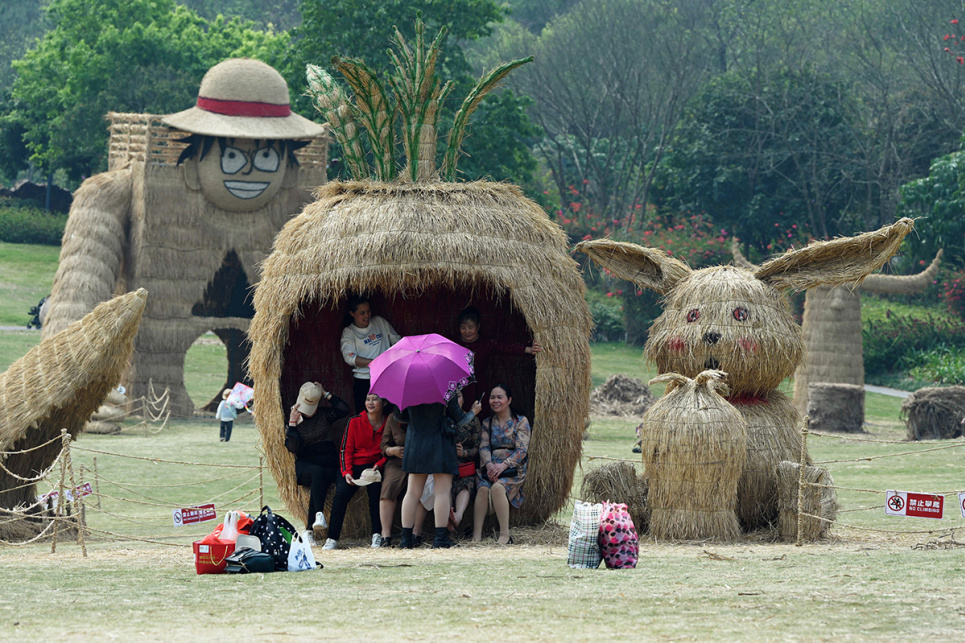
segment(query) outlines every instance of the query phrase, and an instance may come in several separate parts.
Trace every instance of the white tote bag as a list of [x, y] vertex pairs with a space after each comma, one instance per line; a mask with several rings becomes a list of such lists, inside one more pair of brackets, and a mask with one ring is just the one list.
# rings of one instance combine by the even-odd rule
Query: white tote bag
[[314, 570], [316, 567], [316, 562], [311, 548], [303, 539], [300, 534], [293, 534], [288, 557], [288, 571], [303, 571]]

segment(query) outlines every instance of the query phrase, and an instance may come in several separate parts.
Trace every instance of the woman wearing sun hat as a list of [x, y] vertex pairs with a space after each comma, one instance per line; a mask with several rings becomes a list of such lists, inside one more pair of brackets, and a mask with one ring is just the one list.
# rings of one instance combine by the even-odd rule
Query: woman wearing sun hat
[[[340, 398], [324, 390], [319, 382], [305, 382], [300, 388], [296, 404], [292, 406], [286, 429], [285, 447], [296, 456], [295, 471], [297, 483], [310, 488], [309, 503], [304, 538], [310, 545], [314, 545], [314, 527], [327, 528], [324, 512], [324, 502], [330, 486], [336, 482], [340, 474], [337, 443], [338, 435], [332, 424], [349, 414], [348, 405]], [[318, 407], [323, 400], [328, 406]]]

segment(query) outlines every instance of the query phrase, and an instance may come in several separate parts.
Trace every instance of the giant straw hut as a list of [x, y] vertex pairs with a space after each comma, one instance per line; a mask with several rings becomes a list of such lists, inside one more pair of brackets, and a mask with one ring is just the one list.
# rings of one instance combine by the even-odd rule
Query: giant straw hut
[[[465, 121], [484, 94], [522, 60], [501, 66], [482, 79], [458, 112], [442, 169], [435, 166], [435, 123], [439, 98], [449, 90], [433, 74], [441, 36], [429, 45], [419, 24], [413, 47], [398, 34], [397, 76], [389, 79], [398, 105], [392, 105], [380, 81], [359, 61], [337, 59], [333, 62], [354, 90], [354, 102], [319, 68], [309, 66], [309, 79], [316, 106], [330, 120], [355, 179], [326, 184], [316, 191], [317, 200], [284, 227], [263, 267], [263, 275], [255, 296], [250, 373], [255, 383], [255, 414], [270, 469], [291, 512], [300, 519], [307, 509], [307, 491], [296, 486], [293, 456], [283, 448], [283, 425], [303, 381], [318, 380], [341, 397], [350, 398], [352, 376], [338, 349], [348, 295], [369, 295], [374, 310], [405, 336], [434, 332], [452, 337], [457, 332], [456, 315], [468, 305], [480, 309], [486, 336], [505, 343], [539, 342], [544, 349], [535, 359], [507, 357], [481, 375], [487, 381], [506, 381], [515, 391], [514, 404], [534, 422], [524, 504], [515, 519], [530, 522], [547, 519], [567, 501], [580, 453], [590, 390], [588, 338], [591, 324], [583, 283], [562, 231], [514, 185], [486, 182], [452, 183]], [[393, 132], [398, 108], [406, 157], [401, 173], [395, 168]], [[373, 181], [359, 140], [366, 134], [374, 164]]]

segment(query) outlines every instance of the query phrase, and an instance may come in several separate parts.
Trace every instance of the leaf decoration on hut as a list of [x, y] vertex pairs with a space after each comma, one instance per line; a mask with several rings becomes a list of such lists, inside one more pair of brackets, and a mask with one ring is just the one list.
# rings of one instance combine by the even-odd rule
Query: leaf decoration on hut
[[403, 172], [403, 178], [414, 182], [438, 179], [435, 164], [436, 142], [437, 138], [436, 125], [440, 106], [453, 87], [451, 80], [442, 85], [435, 71], [440, 46], [447, 30], [443, 27], [427, 51], [425, 45], [425, 25], [420, 19], [416, 24], [416, 34], [414, 49], [410, 49], [402, 34], [396, 29], [396, 42], [400, 52], [389, 52], [398, 72], [389, 81], [397, 97], [403, 121], [403, 143], [408, 162]]
[[332, 61], [333, 66], [343, 75], [355, 94], [358, 119], [368, 132], [368, 138], [374, 159], [375, 179], [382, 181], [390, 181], [396, 176], [395, 157], [394, 123], [397, 106], [390, 106], [389, 98], [384, 87], [377, 77], [376, 73], [359, 60], [334, 57]]
[[368, 167], [352, 107], [339, 86], [325, 70], [315, 65], [307, 65], [306, 74], [309, 87], [308, 95], [310, 96], [317, 111], [328, 120], [343, 151], [343, 155], [353, 176], [358, 179], [368, 176]]
[[512, 71], [522, 65], [533, 61], [533, 56], [502, 64], [493, 69], [480, 80], [464, 101], [455, 117], [454, 126], [450, 131], [443, 163], [443, 179], [449, 181], [455, 180], [456, 174], [456, 166], [469, 118], [481, 102], [485, 95], [495, 88], [502, 79]]
[[[443, 27], [432, 42], [427, 44], [424, 22], [416, 20], [414, 41], [410, 45], [396, 28], [394, 42], [398, 51], [389, 51], [396, 72], [386, 80], [394, 96], [390, 97], [378, 75], [360, 60], [334, 57], [331, 63], [344, 77], [354, 93], [354, 103], [322, 67], [307, 65], [308, 93], [319, 113], [329, 121], [342, 148], [346, 163], [354, 179], [363, 180], [372, 177], [385, 182], [400, 178], [404, 182], [434, 181], [439, 179], [439, 171], [435, 164], [439, 113], [443, 103], [453, 88], [451, 80], [443, 83], [436, 73], [437, 61], [447, 30]], [[482, 77], [462, 103], [449, 134], [442, 169], [443, 180], [452, 181], [456, 179], [456, 167], [469, 119], [482, 100], [510, 71], [534, 59], [529, 57], [500, 65]], [[401, 115], [401, 136], [406, 162], [400, 177], [396, 161], [396, 115]], [[372, 154], [372, 168], [368, 162], [362, 138], [367, 138]], [[360, 123], [365, 131], [361, 131], [356, 123]]]

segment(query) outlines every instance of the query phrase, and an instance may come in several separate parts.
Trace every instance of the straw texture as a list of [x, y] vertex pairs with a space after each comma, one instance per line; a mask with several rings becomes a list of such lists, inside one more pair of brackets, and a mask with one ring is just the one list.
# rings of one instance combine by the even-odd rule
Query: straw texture
[[[832, 476], [827, 470], [811, 466], [805, 466], [804, 479], [806, 485], [801, 502], [801, 511], [812, 516], [817, 516], [823, 519], [804, 516], [801, 522], [801, 540], [811, 542], [826, 538], [837, 515], [837, 502], [833, 487], [834, 483]], [[778, 528], [781, 538], [785, 541], [792, 542], [798, 540], [798, 512], [800, 477], [800, 466], [797, 462], [784, 461], [778, 464], [778, 473], [780, 500], [780, 511]]]
[[952, 439], [964, 435], [962, 422], [965, 417], [965, 386], [950, 386], [948, 387], [928, 387], [919, 389], [902, 402], [900, 413], [906, 424], [908, 440], [936, 439]]
[[[75, 437], [108, 394], [117, 384], [129, 363], [133, 348], [133, 341], [146, 304], [147, 292], [141, 289], [99, 304], [92, 312], [54, 336], [46, 338], [0, 376], [0, 451], [22, 450], [42, 444], [59, 435], [62, 427]], [[23, 477], [34, 476], [50, 465], [60, 449], [59, 441], [49, 447], [8, 457], [4, 464], [6, 468]], [[32, 503], [36, 493], [33, 485], [17, 489], [22, 484], [3, 472], [0, 476], [0, 506], [11, 508], [20, 503]]]
[[[126, 159], [122, 168], [91, 177], [79, 188], [68, 220], [43, 332], [49, 338], [117, 292], [142, 287], [152, 292], [136, 342], [135, 360], [124, 381], [133, 398], [147, 395], [150, 381], [158, 392], [170, 388], [173, 416], [192, 416], [195, 407], [183, 383], [184, 356], [196, 338], [212, 329], [227, 346], [229, 364], [224, 384], [211, 392], [213, 401], [220, 401], [220, 391], [247, 379], [242, 367], [248, 351], [244, 336], [253, 313], [249, 289], [260, 277], [259, 265], [269, 254], [273, 237], [311, 198], [309, 190], [325, 181], [325, 163], [316, 150], [304, 166], [288, 169], [292, 178], [266, 207], [248, 212], [227, 212], [208, 202], [201, 192], [186, 187], [183, 166], [174, 166], [180, 147], [152, 133], [156, 122], [152, 116], [139, 125], [140, 144], [125, 140], [124, 148], [134, 155]], [[127, 135], [133, 125], [112, 130], [119, 138]], [[127, 115], [119, 115], [122, 123], [138, 122]]]
[[647, 504], [650, 512], [649, 533], [656, 540], [710, 539], [717, 541], [731, 541], [740, 535], [740, 526], [736, 515], [737, 491], [747, 454], [747, 428], [741, 414], [719, 394], [727, 392], [723, 371], [708, 370], [700, 373], [694, 380], [671, 372], [656, 378], [649, 383], [667, 382], [667, 391], [644, 416], [641, 428], [641, 449], [648, 489]]
[[648, 489], [645, 476], [637, 474], [635, 466], [627, 462], [610, 462], [589, 471], [585, 474], [581, 487], [581, 497], [585, 502], [598, 503], [609, 502], [626, 504], [638, 534], [646, 534], [649, 528], [650, 512], [647, 502]]
[[562, 231], [514, 186], [488, 183], [412, 183], [338, 182], [320, 187], [315, 201], [281, 231], [266, 262], [254, 300], [256, 312], [249, 334], [252, 344], [250, 371], [255, 383], [255, 414], [268, 464], [290, 512], [304, 517], [308, 496], [295, 485], [293, 458], [283, 447], [283, 421], [303, 381], [318, 380], [340, 397], [351, 399], [351, 373], [338, 351], [345, 297], [356, 292], [369, 294], [375, 314], [384, 315], [403, 336], [434, 332], [456, 337], [456, 315], [469, 304], [482, 310], [484, 336], [506, 343], [525, 344], [535, 340], [544, 350], [535, 358], [502, 357], [479, 379], [491, 385], [503, 379], [514, 389], [514, 403], [534, 421], [525, 489], [526, 501], [513, 518], [526, 522], [546, 520], [567, 502], [580, 454], [590, 388], [588, 339], [592, 321], [583, 296], [585, 288]]

